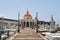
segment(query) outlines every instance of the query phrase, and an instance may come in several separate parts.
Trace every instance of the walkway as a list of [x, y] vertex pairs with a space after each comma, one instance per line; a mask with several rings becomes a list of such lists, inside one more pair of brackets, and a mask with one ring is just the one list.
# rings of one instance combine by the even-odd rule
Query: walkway
[[33, 29], [29, 28], [23, 28], [25, 29], [21, 29], [23, 30], [18, 34], [13, 37], [12, 40], [44, 40], [44, 37], [40, 34], [36, 33]]

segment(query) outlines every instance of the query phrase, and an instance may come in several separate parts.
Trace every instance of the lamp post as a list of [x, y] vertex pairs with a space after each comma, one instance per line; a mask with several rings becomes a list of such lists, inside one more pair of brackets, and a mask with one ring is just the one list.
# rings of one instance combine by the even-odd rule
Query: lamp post
[[3, 17], [1, 17], [1, 21], [0, 32], [0, 40], [1, 40], [1, 36], [3, 31], [4, 31], [3, 22]]
[[20, 23], [19, 18], [20, 20], [20, 14], [18, 12], [18, 33], [20, 33]]
[[37, 21], [36, 26], [36, 33], [38, 33], [38, 12], [36, 12], [36, 23]]

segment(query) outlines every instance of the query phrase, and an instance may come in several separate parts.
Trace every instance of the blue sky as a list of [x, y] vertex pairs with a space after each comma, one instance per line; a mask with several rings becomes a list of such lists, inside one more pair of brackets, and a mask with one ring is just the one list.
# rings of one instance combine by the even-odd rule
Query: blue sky
[[6, 18], [13, 19], [17, 19], [18, 11], [20, 13], [20, 17], [23, 18], [23, 15], [26, 13], [27, 9], [28, 9], [30, 13], [33, 17], [34, 19], [37, 11], [39, 15], [38, 14], [38, 19], [41, 20], [46, 21], [50, 21], [50, 18], [52, 14], [54, 18], [54, 20], [57, 21], [55, 22], [60, 24], [60, 17], [59, 19], [60, 15], [60, 0], [0, 0], [0, 18], [2, 16]]

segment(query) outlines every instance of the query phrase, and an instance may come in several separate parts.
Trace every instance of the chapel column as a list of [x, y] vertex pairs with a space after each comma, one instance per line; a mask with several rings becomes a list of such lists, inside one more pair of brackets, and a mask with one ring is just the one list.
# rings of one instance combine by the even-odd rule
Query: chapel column
[[29, 27], [32, 27], [30, 25], [30, 21], [29, 23]]
[[27, 23], [26, 21], [25, 24], [25, 28], [27, 24]]

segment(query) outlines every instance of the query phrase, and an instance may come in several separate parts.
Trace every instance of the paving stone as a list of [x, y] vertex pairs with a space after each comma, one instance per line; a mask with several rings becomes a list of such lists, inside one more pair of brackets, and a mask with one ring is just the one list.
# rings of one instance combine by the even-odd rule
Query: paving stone
[[41, 36], [36, 33], [32, 28], [23, 28], [25, 29], [21, 29], [23, 30], [11, 40], [44, 40]]

